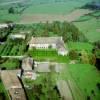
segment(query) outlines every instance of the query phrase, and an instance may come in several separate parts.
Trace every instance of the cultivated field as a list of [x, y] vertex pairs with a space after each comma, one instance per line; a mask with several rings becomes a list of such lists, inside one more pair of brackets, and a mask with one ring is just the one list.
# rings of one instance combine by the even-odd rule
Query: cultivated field
[[35, 23], [44, 22], [49, 21], [47, 22], [59, 21], [63, 22], [64, 21], [68, 21], [69, 22], [77, 20], [79, 18], [81, 17], [79, 16], [82, 16], [86, 14], [90, 13], [93, 11], [82, 9], [78, 9], [76, 10], [75, 10], [71, 12], [68, 14], [23, 14], [21, 19], [20, 23]]

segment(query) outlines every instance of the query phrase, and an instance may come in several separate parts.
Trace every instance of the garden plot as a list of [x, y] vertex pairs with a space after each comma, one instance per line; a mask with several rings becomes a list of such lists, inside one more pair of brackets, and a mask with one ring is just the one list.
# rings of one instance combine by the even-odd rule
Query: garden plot
[[18, 45], [8, 44], [3, 44], [5, 45], [1, 45], [0, 48], [0, 55], [3, 56], [19, 56], [23, 55], [26, 47], [25, 45], [16, 44]]

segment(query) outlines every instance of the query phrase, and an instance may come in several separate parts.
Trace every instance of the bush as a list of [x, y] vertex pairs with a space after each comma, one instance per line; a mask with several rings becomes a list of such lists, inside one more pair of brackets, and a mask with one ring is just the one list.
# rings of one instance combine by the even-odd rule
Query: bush
[[99, 90], [100, 90], [100, 83], [97, 83], [96, 85]]
[[78, 54], [75, 50], [71, 50], [69, 53], [70, 59], [74, 60], [78, 58]]

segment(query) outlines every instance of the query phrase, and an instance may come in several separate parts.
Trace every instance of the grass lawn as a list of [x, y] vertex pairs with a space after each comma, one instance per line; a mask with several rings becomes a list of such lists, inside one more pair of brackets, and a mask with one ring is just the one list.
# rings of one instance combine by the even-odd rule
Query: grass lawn
[[[95, 66], [94, 66], [87, 64], [69, 64], [68, 67], [69, 67], [69, 71], [71, 75], [79, 87], [86, 96], [90, 96], [92, 99], [93, 100], [99, 100], [100, 98], [100, 93], [99, 95], [100, 91], [96, 86], [97, 82], [99, 82], [100, 84], [100, 73], [96, 70]], [[93, 96], [93, 93], [92, 95], [91, 90], [94, 90], [95, 94], [95, 96]]]
[[85, 50], [89, 52], [91, 52], [93, 48], [93, 45], [89, 43], [79, 42], [70, 42], [68, 43], [67, 44], [69, 49], [72, 50], [79, 50], [77, 51]]
[[29, 55], [30, 55], [36, 60], [41, 61], [45, 60], [48, 61], [61, 62], [65, 62], [65, 63], [69, 62], [69, 57], [68, 56], [64, 56], [58, 55], [57, 51], [55, 50], [51, 50], [47, 49], [49, 50], [43, 49], [45, 50], [41, 49], [43, 50], [39, 49], [35, 49], [37, 50], [31, 50], [29, 51]]

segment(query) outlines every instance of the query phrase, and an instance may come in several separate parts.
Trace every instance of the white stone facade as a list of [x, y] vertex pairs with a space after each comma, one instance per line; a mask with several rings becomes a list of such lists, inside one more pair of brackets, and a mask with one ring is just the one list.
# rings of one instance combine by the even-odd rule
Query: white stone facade
[[31, 44], [30, 43], [29, 48], [34, 48], [34, 47], [38, 49], [47, 49], [51, 46], [52, 49], [56, 49], [56, 44]]
[[68, 54], [68, 49], [67, 51], [64, 45], [64, 42], [62, 38], [63, 37], [32, 37], [32, 38], [29, 43], [29, 49], [35, 48], [38, 49], [46, 49], [50, 48], [55, 49], [58, 51], [58, 55], [60, 55], [64, 56]]

